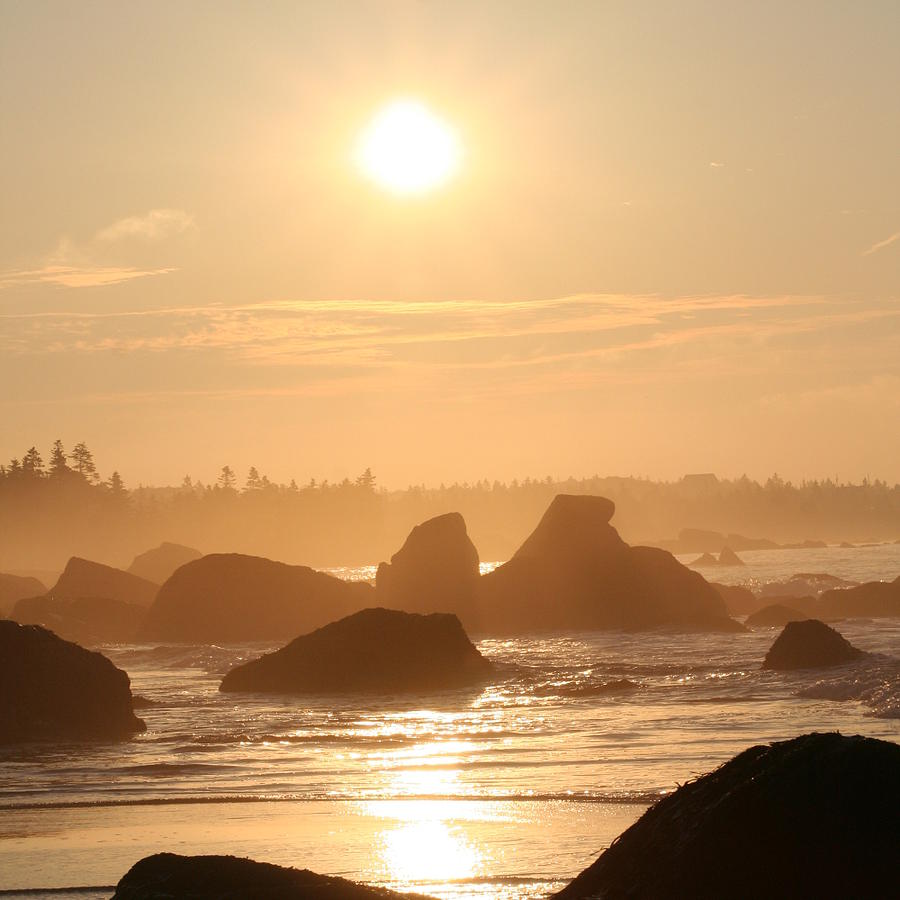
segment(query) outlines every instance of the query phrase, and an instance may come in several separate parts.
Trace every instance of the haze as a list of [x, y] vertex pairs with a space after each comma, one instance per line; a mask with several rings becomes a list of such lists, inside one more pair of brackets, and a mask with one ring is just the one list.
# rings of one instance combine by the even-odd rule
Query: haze
[[[833, 2], [778, 4], [473, 3], [189, 4], [0, 4], [0, 317], [0, 459], [62, 439], [89, 442], [101, 472], [119, 467], [127, 483], [178, 484], [185, 473], [210, 482], [226, 462], [241, 475], [254, 464], [275, 480], [352, 477], [370, 465], [383, 484], [616, 473], [665, 478], [712, 470], [723, 476], [900, 479], [900, 116], [900, 6], [890, 0], [857, 6]], [[361, 177], [351, 158], [360, 133], [378, 109], [398, 97], [415, 97], [458, 132], [465, 153], [456, 176], [429, 194], [394, 196]]]

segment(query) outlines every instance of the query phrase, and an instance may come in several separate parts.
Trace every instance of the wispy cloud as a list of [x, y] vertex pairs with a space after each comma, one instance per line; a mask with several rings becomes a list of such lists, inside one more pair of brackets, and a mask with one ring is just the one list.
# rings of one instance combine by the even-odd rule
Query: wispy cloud
[[141, 269], [130, 267], [96, 266], [71, 266], [55, 264], [50, 264], [38, 269], [11, 271], [0, 273], [0, 288], [38, 284], [48, 284], [70, 288], [108, 286], [144, 277], [166, 274], [176, 270], [172, 268], [148, 269]]
[[900, 240], [900, 231], [894, 233], [885, 239], [876, 243], [861, 253], [862, 256], [870, 256], [882, 250]]
[[134, 238], [155, 241], [174, 235], [180, 234], [194, 227], [194, 218], [184, 210], [176, 209], [162, 208], [149, 210], [146, 214], [123, 218], [98, 231], [95, 237], [97, 241], [112, 242]]

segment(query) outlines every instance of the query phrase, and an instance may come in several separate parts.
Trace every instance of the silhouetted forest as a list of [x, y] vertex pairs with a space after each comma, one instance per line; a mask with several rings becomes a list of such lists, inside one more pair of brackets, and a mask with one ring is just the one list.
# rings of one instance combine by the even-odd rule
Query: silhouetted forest
[[651, 543], [673, 538], [684, 528], [701, 528], [787, 542], [813, 540], [857, 542], [900, 539], [900, 487], [877, 480], [853, 484], [829, 480], [792, 484], [773, 474], [763, 485], [748, 478], [721, 480], [710, 474], [690, 475], [671, 483], [628, 477], [602, 477], [469, 483], [389, 490], [380, 489], [370, 468], [353, 480], [276, 484], [254, 467], [242, 479], [226, 464], [214, 484], [203, 484], [187, 476], [178, 487], [140, 487], [129, 490], [117, 470], [103, 479], [85, 442], [69, 451], [57, 440], [45, 460], [35, 446], [0, 468], [0, 572], [57, 572], [73, 554], [125, 567], [136, 554], [165, 540], [186, 544], [203, 552], [240, 551], [317, 567], [374, 564], [396, 552], [413, 525], [447, 511], [461, 511], [483, 560], [505, 560], [528, 534], [556, 493], [594, 493], [613, 499], [618, 509], [612, 522], [627, 541]]

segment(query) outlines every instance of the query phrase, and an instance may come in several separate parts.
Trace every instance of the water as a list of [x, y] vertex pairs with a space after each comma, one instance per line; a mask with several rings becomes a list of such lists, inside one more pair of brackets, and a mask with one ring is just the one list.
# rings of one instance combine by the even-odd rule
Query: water
[[[703, 635], [680, 634], [566, 633], [512, 639], [482, 638], [477, 646], [498, 665], [496, 678], [482, 689], [422, 697], [260, 698], [220, 694], [217, 686], [225, 670], [273, 646], [113, 646], [103, 651], [131, 676], [133, 691], [153, 704], [140, 712], [148, 732], [125, 743], [29, 746], [0, 752], [0, 889], [87, 887], [71, 896], [100, 897], [141, 856], [161, 850], [235, 853], [445, 897], [525, 898], [545, 896], [579, 871], [653, 800], [754, 743], [787, 738], [810, 730], [832, 730], [900, 740], [900, 620], [853, 620], [838, 628], [854, 645], [875, 654], [860, 665], [822, 672], [766, 673], [758, 668], [777, 631]], [[801, 571], [820, 571], [859, 581], [900, 573], [900, 545], [849, 550], [763, 551], [741, 554], [748, 566], [706, 573], [718, 580], [759, 585]]]

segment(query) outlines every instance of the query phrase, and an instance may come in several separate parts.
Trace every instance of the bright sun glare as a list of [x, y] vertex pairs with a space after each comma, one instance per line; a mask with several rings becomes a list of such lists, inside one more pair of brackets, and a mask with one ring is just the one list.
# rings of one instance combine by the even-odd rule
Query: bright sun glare
[[456, 173], [460, 164], [461, 148], [457, 132], [419, 101], [410, 99], [398, 99], [380, 109], [361, 135], [356, 150], [356, 162], [363, 173], [380, 187], [393, 193], [408, 195], [425, 193], [445, 183]]

